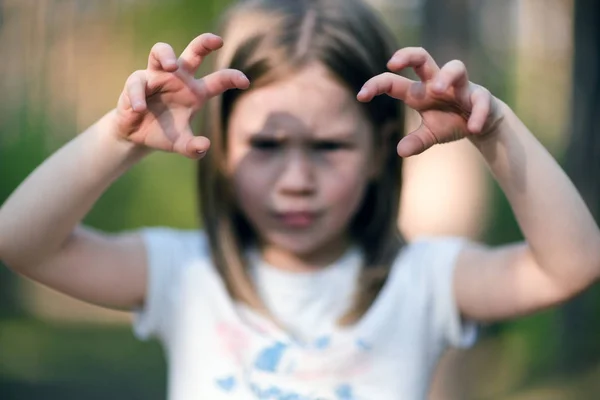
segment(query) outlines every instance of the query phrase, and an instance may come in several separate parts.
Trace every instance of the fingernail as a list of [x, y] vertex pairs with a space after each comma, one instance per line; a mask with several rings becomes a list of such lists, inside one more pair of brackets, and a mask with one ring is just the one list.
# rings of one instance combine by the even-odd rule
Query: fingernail
[[364, 88], [361, 88], [361, 89], [357, 95], [358, 96], [363, 96], [367, 94], [368, 92], [368, 90]]
[[195, 152], [199, 155], [203, 155], [207, 152], [204, 150], [198, 150]]
[[250, 81], [249, 79], [244, 73], [240, 72], [239, 75], [240, 78], [248, 82]]

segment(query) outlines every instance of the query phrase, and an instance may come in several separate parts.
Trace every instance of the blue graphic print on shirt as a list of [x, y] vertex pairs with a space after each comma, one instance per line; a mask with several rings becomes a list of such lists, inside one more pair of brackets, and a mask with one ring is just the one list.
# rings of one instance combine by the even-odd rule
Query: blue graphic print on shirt
[[217, 378], [216, 381], [217, 386], [223, 390], [224, 391], [228, 392], [232, 391], [235, 387], [236, 382], [235, 377], [231, 376], [226, 377], [222, 378]]
[[353, 400], [354, 398], [352, 388], [350, 385], [346, 384], [341, 384], [336, 388], [335, 392], [338, 400]]
[[258, 356], [255, 362], [254, 366], [259, 370], [267, 372], [275, 372], [284, 353], [288, 346], [281, 342], [276, 342], [273, 346], [263, 349]]
[[364, 351], [368, 351], [372, 349], [372, 348], [371, 344], [367, 342], [363, 339], [357, 339], [356, 342], [356, 346], [360, 349]]
[[324, 336], [317, 338], [314, 343], [314, 345], [317, 349], [322, 350], [323, 350], [329, 347], [331, 341], [329, 336]]
[[[252, 383], [250, 386], [253, 393], [257, 399], [264, 400], [325, 400], [321, 397], [316, 397], [313, 395], [304, 395], [292, 390], [291, 391], [280, 388], [276, 386], [271, 386], [261, 389], [256, 383]], [[353, 400], [349, 398], [348, 400]]]

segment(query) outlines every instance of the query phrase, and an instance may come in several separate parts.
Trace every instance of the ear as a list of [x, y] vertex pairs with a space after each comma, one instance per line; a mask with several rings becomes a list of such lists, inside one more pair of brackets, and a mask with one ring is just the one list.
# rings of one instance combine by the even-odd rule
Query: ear
[[389, 121], [383, 125], [379, 132], [373, 134], [378, 136], [374, 141], [372, 161], [370, 168], [369, 175], [370, 179], [375, 181], [378, 180], [382, 173], [387, 161], [390, 156], [390, 152], [392, 149], [390, 146], [390, 140], [394, 137], [396, 132], [399, 128], [399, 124], [395, 121]]

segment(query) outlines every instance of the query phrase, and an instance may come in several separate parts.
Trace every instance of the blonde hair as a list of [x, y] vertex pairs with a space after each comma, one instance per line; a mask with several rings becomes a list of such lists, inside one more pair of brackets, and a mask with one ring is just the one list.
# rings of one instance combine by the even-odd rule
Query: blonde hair
[[[357, 93], [367, 79], [385, 71], [387, 62], [397, 48], [391, 34], [373, 10], [360, 0], [246, 0], [235, 5], [225, 16], [221, 31], [225, 44], [218, 54], [216, 68], [238, 68], [248, 76], [254, 88], [266, 85], [315, 62], [321, 63], [352, 92]], [[376, 145], [385, 150], [382, 171], [378, 178], [370, 183], [360, 207], [350, 223], [350, 232], [365, 253], [363, 273], [355, 303], [341, 322], [348, 324], [358, 320], [371, 305], [385, 282], [392, 263], [404, 243], [397, 226], [401, 179], [402, 159], [396, 155], [395, 149], [404, 129], [403, 109], [399, 102], [386, 96], [379, 96], [370, 103], [362, 105], [374, 128]], [[243, 302], [260, 311], [266, 312], [247, 272], [247, 262], [244, 250], [254, 241], [255, 233], [235, 202], [225, 166], [227, 142], [227, 123], [234, 103], [243, 92], [234, 89], [211, 101], [205, 111], [203, 132], [211, 141], [211, 149], [199, 166], [200, 209], [210, 244], [213, 260], [232, 298]]]

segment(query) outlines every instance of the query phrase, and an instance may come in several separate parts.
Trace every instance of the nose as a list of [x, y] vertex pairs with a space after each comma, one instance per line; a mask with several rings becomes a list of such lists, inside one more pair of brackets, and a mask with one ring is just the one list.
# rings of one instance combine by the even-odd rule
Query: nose
[[309, 195], [315, 192], [316, 185], [314, 171], [314, 166], [311, 162], [310, 156], [304, 151], [295, 149], [289, 153], [280, 175], [279, 182], [279, 188], [281, 193], [291, 195]]

